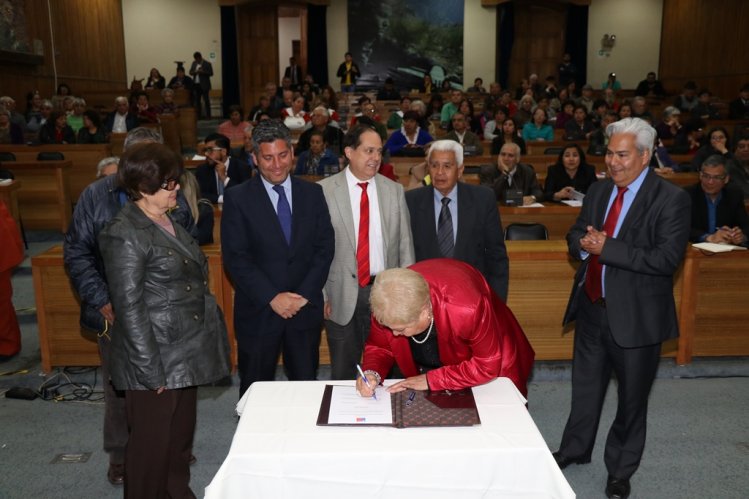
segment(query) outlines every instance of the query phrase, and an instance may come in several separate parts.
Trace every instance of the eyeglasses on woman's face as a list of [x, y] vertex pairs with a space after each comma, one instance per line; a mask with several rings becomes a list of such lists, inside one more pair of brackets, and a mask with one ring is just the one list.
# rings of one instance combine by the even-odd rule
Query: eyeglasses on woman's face
[[168, 191], [172, 191], [176, 189], [176, 188], [179, 184], [179, 179], [171, 178], [170, 179], [166, 179], [160, 186], [160, 188]]

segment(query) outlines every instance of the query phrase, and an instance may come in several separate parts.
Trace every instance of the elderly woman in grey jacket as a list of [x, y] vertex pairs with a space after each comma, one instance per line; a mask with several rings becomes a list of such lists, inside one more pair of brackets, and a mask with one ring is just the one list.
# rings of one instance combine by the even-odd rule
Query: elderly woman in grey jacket
[[113, 325], [110, 357], [112, 382], [116, 389], [124, 390], [130, 433], [125, 459], [125, 498], [195, 497], [189, 487], [189, 462], [196, 419], [197, 386], [218, 380], [230, 374], [229, 349], [223, 316], [208, 288], [207, 260], [192, 237], [169, 217], [169, 211], [176, 206], [182, 165], [179, 156], [162, 144], [143, 144], [132, 147], [122, 156], [118, 173], [120, 182], [130, 200], [98, 237], [116, 320]]

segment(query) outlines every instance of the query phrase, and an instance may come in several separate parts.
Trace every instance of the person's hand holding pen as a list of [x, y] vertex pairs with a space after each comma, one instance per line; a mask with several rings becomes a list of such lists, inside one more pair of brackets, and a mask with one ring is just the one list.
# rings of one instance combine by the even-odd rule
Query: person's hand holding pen
[[377, 378], [372, 374], [366, 374], [362, 371], [361, 367], [357, 364], [357, 369], [359, 373], [359, 376], [356, 381], [356, 388], [361, 397], [372, 397], [376, 399], [375, 391], [377, 384]]

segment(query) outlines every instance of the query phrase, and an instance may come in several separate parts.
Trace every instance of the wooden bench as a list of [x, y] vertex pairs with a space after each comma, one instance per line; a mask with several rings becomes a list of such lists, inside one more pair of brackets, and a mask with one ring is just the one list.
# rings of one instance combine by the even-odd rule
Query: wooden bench
[[21, 186], [17, 191], [18, 209], [25, 229], [56, 230], [66, 232], [72, 218], [72, 204], [70, 190], [70, 172], [72, 168], [71, 160], [63, 161], [18, 161], [13, 164], [13, 173]]
[[[18, 162], [35, 162], [40, 152], [61, 152], [66, 160], [70, 162], [71, 166], [68, 172], [71, 199], [73, 203], [77, 202], [78, 198], [85, 187], [96, 179], [96, 166], [100, 160], [113, 155], [110, 144], [52, 144], [31, 146], [17, 145], [0, 145], [0, 152], [11, 152], [15, 155]], [[11, 162], [6, 162], [3, 167], [15, 171], [17, 166]]]

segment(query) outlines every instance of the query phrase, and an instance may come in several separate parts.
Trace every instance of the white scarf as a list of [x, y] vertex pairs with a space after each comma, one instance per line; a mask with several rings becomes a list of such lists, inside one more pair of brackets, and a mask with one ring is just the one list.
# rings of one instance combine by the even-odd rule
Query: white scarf
[[414, 136], [413, 140], [411, 140], [406, 132], [404, 127], [402, 126], [400, 130], [402, 134], [406, 139], [408, 144], [411, 145], [415, 145], [417, 144], [417, 140], [419, 135], [420, 127], [417, 126]]

